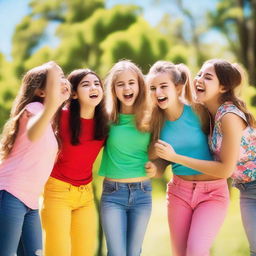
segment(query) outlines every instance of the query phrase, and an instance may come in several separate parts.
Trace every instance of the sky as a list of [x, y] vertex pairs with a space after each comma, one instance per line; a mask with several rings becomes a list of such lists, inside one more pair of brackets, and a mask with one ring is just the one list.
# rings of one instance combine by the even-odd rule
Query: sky
[[[22, 17], [28, 14], [30, 10], [29, 5], [30, 0], [0, 0], [0, 52], [4, 54], [7, 59], [11, 60], [11, 48], [12, 36], [14, 32], [16, 25], [21, 21]], [[150, 22], [154, 26], [160, 21], [164, 13], [170, 13], [172, 17], [178, 17], [181, 15], [179, 11], [173, 3], [176, 0], [106, 0], [106, 7], [110, 8], [117, 4], [134, 4], [143, 7], [143, 14], [144, 18]], [[185, 6], [191, 9], [199, 18], [203, 18], [207, 11], [215, 8], [217, 0], [213, 0], [209, 1], [205, 0], [183, 0]], [[48, 27], [48, 36], [46, 40], [40, 45], [46, 44], [50, 45], [54, 47], [58, 45], [58, 40], [54, 36], [55, 25]], [[213, 31], [209, 31], [206, 35], [204, 39], [206, 41], [216, 40], [221, 41], [222, 39], [218, 33]]]

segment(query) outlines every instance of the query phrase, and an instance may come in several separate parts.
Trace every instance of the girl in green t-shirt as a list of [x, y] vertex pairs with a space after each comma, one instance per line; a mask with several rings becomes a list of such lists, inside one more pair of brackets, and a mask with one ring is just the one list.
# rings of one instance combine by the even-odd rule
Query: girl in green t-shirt
[[139, 256], [141, 252], [141, 247], [148, 222], [150, 217], [152, 204], [151, 191], [152, 189], [149, 177], [154, 175], [155, 169], [154, 164], [148, 163], [148, 147], [150, 142], [149, 123], [149, 115], [147, 115], [148, 103], [147, 90], [141, 70], [133, 63], [127, 60], [123, 60], [116, 63], [112, 68], [108, 74], [105, 82], [106, 92], [106, 106], [110, 119], [110, 130], [104, 151], [99, 173], [100, 175], [105, 177], [103, 184], [103, 191], [101, 199], [100, 211], [103, 229], [106, 239], [108, 252], [108, 256]]

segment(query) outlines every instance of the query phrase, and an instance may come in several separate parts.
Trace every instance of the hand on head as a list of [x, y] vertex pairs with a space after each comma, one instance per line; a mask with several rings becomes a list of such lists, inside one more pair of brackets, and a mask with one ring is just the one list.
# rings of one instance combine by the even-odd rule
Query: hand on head
[[69, 81], [66, 79], [62, 70], [55, 62], [51, 61], [43, 65], [46, 67], [47, 71], [47, 77], [45, 91], [45, 106], [50, 107], [56, 109], [62, 105], [65, 101], [69, 99], [71, 92], [71, 87]]

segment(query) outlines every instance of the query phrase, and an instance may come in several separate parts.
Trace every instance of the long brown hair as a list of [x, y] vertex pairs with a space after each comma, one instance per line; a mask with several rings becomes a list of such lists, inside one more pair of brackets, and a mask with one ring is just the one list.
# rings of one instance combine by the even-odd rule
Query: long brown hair
[[239, 109], [244, 113], [247, 120], [249, 126], [254, 127], [256, 127], [256, 121], [252, 114], [249, 112], [244, 101], [243, 100], [239, 98], [238, 92], [243, 83], [245, 75], [245, 71], [243, 69], [239, 64], [235, 63], [233, 64], [225, 60], [221, 59], [212, 59], [207, 61], [203, 64], [212, 64], [220, 84], [224, 87], [225, 91], [220, 97], [219, 99], [219, 103], [222, 104], [225, 102], [230, 101]]
[[149, 131], [149, 113], [148, 90], [145, 83], [143, 74], [138, 66], [129, 60], [121, 60], [114, 65], [111, 69], [106, 77], [105, 81], [106, 95], [106, 108], [108, 115], [109, 113], [110, 122], [114, 123], [118, 123], [118, 115], [120, 112], [120, 103], [116, 96], [115, 92], [115, 88], [114, 86], [117, 78], [120, 73], [126, 70], [130, 70], [132, 72], [137, 75], [138, 82], [139, 88], [139, 92], [133, 106], [135, 115], [135, 123], [138, 130], [143, 131]]
[[34, 68], [30, 70], [24, 75], [20, 89], [15, 99], [11, 110], [10, 117], [4, 126], [3, 131], [1, 135], [0, 146], [0, 161], [4, 160], [10, 153], [13, 147], [18, 132], [19, 126], [19, 119], [24, 111], [27, 104], [34, 102], [39, 102], [43, 103], [44, 98], [40, 97], [35, 94], [38, 89], [45, 90], [47, 75], [47, 69], [44, 64]]
[[[72, 98], [70, 102], [69, 111], [70, 109], [69, 122], [69, 126], [71, 134], [71, 145], [75, 145], [79, 144], [79, 137], [81, 128], [80, 109], [80, 104], [78, 99], [74, 99]], [[95, 116], [94, 116], [96, 124], [94, 134], [94, 139], [99, 140], [103, 139], [107, 136], [108, 130], [108, 119], [107, 114], [105, 109], [104, 96], [100, 103], [96, 106], [95, 111]], [[76, 92], [79, 84], [83, 78], [89, 74], [91, 74], [95, 76], [99, 79], [100, 85], [103, 88], [102, 82], [99, 76], [93, 71], [89, 69], [78, 69], [73, 71], [68, 75], [68, 79], [72, 86], [72, 92]]]
[[[189, 70], [187, 66], [183, 64], [178, 64], [176, 65], [171, 62], [165, 61], [156, 61], [150, 69], [147, 75], [147, 82], [154, 76], [160, 74], [164, 74], [164, 73], [169, 75], [170, 79], [174, 84], [176, 86], [183, 85], [183, 87], [180, 96], [180, 100], [185, 103], [193, 104], [194, 98], [194, 93], [193, 88], [191, 85], [191, 75]], [[160, 109], [157, 105], [155, 105], [152, 112], [151, 126], [152, 132], [152, 139], [153, 143], [159, 139], [161, 129], [163, 124], [166, 119], [164, 110]]]

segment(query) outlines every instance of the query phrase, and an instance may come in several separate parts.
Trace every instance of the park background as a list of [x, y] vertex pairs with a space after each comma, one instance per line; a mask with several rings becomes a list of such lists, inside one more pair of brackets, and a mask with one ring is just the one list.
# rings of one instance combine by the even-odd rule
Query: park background
[[[240, 62], [246, 70], [248, 75], [248, 80], [242, 91], [242, 96], [251, 111], [256, 115], [256, 0], [250, 0], [134, 0], [6, 0], [0, 0], [0, 130], [8, 117], [11, 106], [20, 84], [22, 76], [27, 70], [50, 60], [56, 61], [63, 69], [66, 74], [75, 68], [88, 67], [98, 72], [103, 79], [111, 65], [120, 59], [125, 58], [132, 60], [140, 66], [145, 74], [154, 62], [161, 59], [188, 64], [194, 76], [204, 61], [211, 58], [224, 58], [232, 62]], [[164, 256], [171, 255], [166, 212], [165, 194], [166, 184], [171, 177], [169, 169], [162, 178], [153, 180], [153, 211], [142, 249], [142, 256]], [[211, 256], [242, 256], [249, 255], [248, 246], [241, 222], [239, 207], [239, 194], [236, 189], [230, 188], [231, 204], [225, 221], [211, 251]], [[100, 159], [100, 155], [94, 166], [95, 188], [98, 201], [101, 191], [101, 178], [96, 175]], [[101, 240], [102, 235], [99, 231], [99, 249], [96, 256], [105, 256], [105, 243]]]

